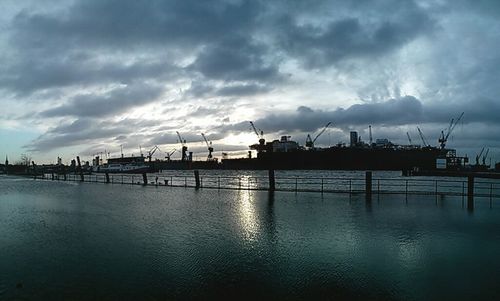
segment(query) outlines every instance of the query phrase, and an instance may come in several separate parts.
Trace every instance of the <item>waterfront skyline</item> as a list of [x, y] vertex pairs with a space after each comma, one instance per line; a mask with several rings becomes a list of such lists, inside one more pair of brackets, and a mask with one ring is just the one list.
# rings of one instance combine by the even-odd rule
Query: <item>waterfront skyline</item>
[[421, 142], [415, 126], [420, 126], [434, 146], [441, 130], [446, 129], [450, 120], [465, 112], [463, 119], [447, 144], [473, 160], [482, 147], [489, 148], [493, 163], [500, 160], [500, 130], [498, 88], [500, 54], [497, 50], [500, 40], [500, 5], [495, 1], [327, 1], [303, 2], [275, 1], [227, 1], [43, 1], [5, 1], [1, 16], [0, 50], [3, 60], [0, 87], [3, 109], [0, 115], [2, 154], [13, 162], [23, 153], [30, 153], [36, 161], [55, 162], [58, 155], [67, 162], [77, 155], [89, 157], [106, 151], [117, 155], [122, 145], [126, 154], [139, 154], [139, 145], [145, 153], [156, 144], [166, 151], [178, 147], [176, 131], [180, 132], [200, 159], [207, 155], [201, 131], [213, 142], [216, 156], [222, 151], [245, 154], [250, 144], [257, 140], [248, 123], [252, 119], [270, 141], [286, 134], [304, 145], [306, 135], [317, 133], [330, 120], [333, 126], [316, 143], [324, 146], [348, 141], [349, 131], [356, 130], [368, 141], [368, 126], [372, 125], [374, 138], [388, 138], [396, 143], [407, 144], [407, 131], [414, 142]]

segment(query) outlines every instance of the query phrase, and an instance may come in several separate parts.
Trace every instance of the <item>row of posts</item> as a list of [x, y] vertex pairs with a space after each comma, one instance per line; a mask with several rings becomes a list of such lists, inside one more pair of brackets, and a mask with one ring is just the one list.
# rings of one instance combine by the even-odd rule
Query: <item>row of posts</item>
[[[467, 208], [470, 212], [474, 209], [474, 176], [470, 175], [468, 176], [467, 193]], [[372, 177], [372, 173], [371, 171], [367, 171], [365, 175], [365, 199], [367, 203], [371, 202], [372, 198], [372, 183], [373, 185]]]
[[[474, 176], [468, 176], [467, 195], [467, 210], [474, 210]], [[366, 202], [372, 202], [372, 197], [373, 192], [372, 185], [373, 187], [372, 173], [371, 171], [367, 171], [365, 175], [365, 198]], [[269, 187], [269, 191], [275, 191], [276, 187], [275, 176], [274, 170], [268, 170]], [[199, 172], [198, 170], [194, 170], [195, 182], [195, 188], [200, 188], [201, 184]], [[147, 173], [142, 173], [143, 181], [143, 185], [148, 185]], [[106, 183], [110, 183], [110, 178], [109, 173], [105, 173]], [[80, 177], [81, 181], [84, 181], [84, 177], [82, 172], [80, 168]], [[77, 158], [79, 168], [80, 166], [80, 161], [78, 157]], [[54, 174], [52, 174], [52, 180], [54, 180]], [[64, 179], [66, 179], [66, 175], [64, 175]]]

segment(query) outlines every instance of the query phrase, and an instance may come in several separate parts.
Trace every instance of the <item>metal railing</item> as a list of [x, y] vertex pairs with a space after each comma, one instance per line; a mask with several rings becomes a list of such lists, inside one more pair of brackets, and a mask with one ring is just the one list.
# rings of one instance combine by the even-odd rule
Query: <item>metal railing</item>
[[[415, 195], [451, 195], [464, 197], [468, 195], [467, 186], [467, 180], [429, 179], [385, 178], [373, 178], [372, 183], [372, 194], [376, 195], [385, 194], [394, 194]], [[367, 192], [366, 179], [362, 177], [353, 178], [345, 177], [275, 177], [275, 191], [306, 192], [335, 193], [345, 193], [354, 194]], [[146, 174], [146, 176], [138, 174], [92, 174], [83, 176], [83, 182], [138, 185], [147, 185], [171, 187], [197, 187], [195, 176], [179, 175]], [[199, 179], [199, 188], [245, 190], [269, 190], [269, 178], [262, 176], [236, 176], [202, 175]], [[485, 181], [476, 179], [474, 183], [474, 195], [478, 197], [500, 198], [500, 181]], [[46, 174], [42, 176], [37, 176], [36, 179], [67, 181], [82, 181], [81, 175], [71, 174], [64, 175]]]

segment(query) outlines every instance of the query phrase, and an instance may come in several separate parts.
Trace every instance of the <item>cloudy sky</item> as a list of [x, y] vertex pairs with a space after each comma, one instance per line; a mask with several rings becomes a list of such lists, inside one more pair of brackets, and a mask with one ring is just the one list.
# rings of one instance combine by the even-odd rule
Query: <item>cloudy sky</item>
[[307, 133], [316, 134], [330, 120], [333, 126], [318, 139], [317, 144], [326, 146], [348, 141], [349, 130], [358, 130], [363, 140], [368, 140], [368, 125], [372, 125], [374, 138], [387, 138], [397, 143], [408, 144], [407, 131], [415, 143], [421, 143], [416, 128], [420, 127], [429, 141], [435, 145], [440, 131], [448, 127], [450, 120], [466, 112], [447, 143], [461, 154], [475, 157], [482, 147], [489, 148], [494, 162], [500, 159], [500, 1], [430, 0], [285, 1], [203, 0], [123, 0], [21, 1], [3, 0], [0, 15], [0, 100], [0, 155], [7, 155], [14, 160], [22, 153], [30, 153], [38, 162], [54, 162], [59, 155], [65, 163], [78, 154], [88, 160], [91, 156], [106, 151], [118, 155], [122, 144], [125, 154], [139, 154], [139, 146], [145, 151], [158, 144], [163, 152], [179, 147], [176, 131], [180, 132], [200, 159], [206, 156], [201, 131], [213, 142], [218, 157], [222, 151], [243, 154], [257, 138], [247, 121], [253, 120], [269, 140], [285, 134], [304, 145]]

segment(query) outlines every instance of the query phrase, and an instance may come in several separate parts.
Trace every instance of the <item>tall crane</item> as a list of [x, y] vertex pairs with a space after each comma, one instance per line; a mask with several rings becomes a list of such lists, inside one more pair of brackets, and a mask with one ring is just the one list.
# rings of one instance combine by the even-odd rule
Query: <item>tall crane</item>
[[485, 165], [486, 165], [486, 160], [489, 152], [489, 148], [488, 148], [482, 159], [482, 164]]
[[369, 141], [370, 147], [372, 147], [373, 141], [372, 132], [372, 128], [370, 124], [369, 126]]
[[175, 148], [169, 152], [164, 153], [166, 154], [165, 159], [166, 157], [167, 161], [170, 161], [171, 155], [173, 155], [175, 153], [176, 149]]
[[259, 142], [262, 138], [263, 140], [263, 131], [259, 129], [258, 131], [253, 122], [254, 121], [249, 121], [252, 128], [259, 139]]
[[408, 132], [406, 132], [409, 142], [410, 145], [412, 145], [412, 140]]
[[306, 140], [306, 147], [313, 148], [314, 148], [314, 144], [317, 139], [324, 133], [329, 126], [330, 126], [331, 122], [328, 122], [322, 130], [316, 135], [314, 139], [313, 140], [309, 134], [308, 133]]
[[419, 135], [422, 141], [424, 147], [430, 147], [430, 146], [427, 142], [424, 135], [419, 127], [417, 125], [417, 129], [419, 133]]
[[153, 161], [152, 160], [152, 157], [157, 150], [159, 150], [159, 148], [156, 144], [148, 153], [148, 156], [147, 157], [149, 162]]
[[182, 147], [181, 156], [182, 154], [181, 160], [183, 161], [187, 161], [188, 157], [187, 152], [188, 149], [186, 145], [186, 140], [182, 138], [179, 132], [177, 130], [176, 132], [179, 139], [180, 144], [181, 142]]
[[258, 152], [265, 150], [265, 143], [264, 134], [262, 130], [257, 130], [257, 129], [252, 121], [249, 121], [252, 128], [255, 133], [259, 139], [259, 144], [257, 145], [252, 146], [255, 150], [256, 148]]
[[483, 147], [481, 151], [477, 156], [476, 154], [476, 165], [479, 165], [479, 160], [481, 157], [483, 153], [485, 148]]
[[450, 135], [453, 131], [456, 126], [463, 116], [464, 114], [464, 112], [463, 111], [459, 117], [458, 117], [456, 121], [452, 118], [450, 122], [450, 123], [445, 135], [444, 131], [441, 131], [441, 135], [439, 139], [438, 140], [441, 149], [444, 149], [446, 145], [448, 139]]
[[213, 149], [211, 140], [210, 143], [203, 132], [201, 134], [207, 146], [208, 152], [209, 152], [207, 157], [207, 161], [212, 161], [213, 159], [212, 153], [214, 149]]

